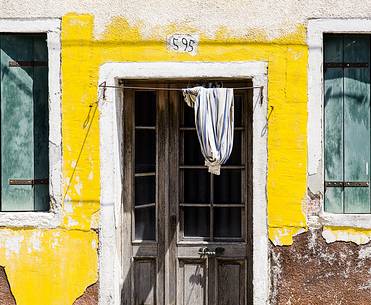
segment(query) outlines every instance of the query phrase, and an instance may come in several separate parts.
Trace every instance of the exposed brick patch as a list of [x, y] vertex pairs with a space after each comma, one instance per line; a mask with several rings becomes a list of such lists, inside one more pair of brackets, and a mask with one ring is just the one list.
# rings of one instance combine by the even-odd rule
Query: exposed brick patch
[[306, 233], [295, 236], [293, 246], [271, 246], [272, 281], [271, 305], [333, 305], [337, 304], [352, 305], [371, 305], [371, 243], [361, 246], [348, 242], [335, 242], [327, 245], [321, 234], [321, 230], [311, 230]]
[[6, 273], [4, 267], [1, 267], [0, 265], [0, 304], [3, 305], [16, 305], [16, 302], [11, 290]]
[[73, 305], [98, 305], [98, 282], [97, 282], [87, 287], [83, 295], [76, 299]]

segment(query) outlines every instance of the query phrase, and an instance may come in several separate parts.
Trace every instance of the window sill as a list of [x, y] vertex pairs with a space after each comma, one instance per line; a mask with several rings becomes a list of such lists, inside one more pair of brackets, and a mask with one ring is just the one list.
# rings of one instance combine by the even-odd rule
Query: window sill
[[357, 228], [370, 229], [371, 229], [371, 214], [336, 214], [323, 212], [319, 214], [321, 224], [325, 226], [351, 227]]
[[60, 213], [56, 212], [0, 212], [0, 227], [18, 227], [16, 228], [24, 227], [47, 228], [54, 228], [58, 226], [61, 222], [61, 217]]

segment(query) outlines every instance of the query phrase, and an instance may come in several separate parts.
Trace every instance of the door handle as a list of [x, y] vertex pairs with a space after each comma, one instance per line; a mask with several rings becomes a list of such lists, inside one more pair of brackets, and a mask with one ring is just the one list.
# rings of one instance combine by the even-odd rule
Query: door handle
[[223, 247], [217, 247], [213, 250], [210, 249], [206, 247], [201, 247], [203, 248], [199, 248], [198, 253], [201, 257], [205, 256], [209, 257], [212, 256], [218, 256], [223, 254], [225, 250]]

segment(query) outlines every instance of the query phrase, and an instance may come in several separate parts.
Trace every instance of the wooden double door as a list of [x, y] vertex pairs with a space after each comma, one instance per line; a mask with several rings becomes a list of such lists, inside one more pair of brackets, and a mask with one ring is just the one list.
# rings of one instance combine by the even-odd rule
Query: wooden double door
[[[140, 82], [124, 82], [125, 87], [123, 95], [123, 198], [122, 258], [123, 274], [122, 305], [242, 305], [250, 304], [251, 274], [251, 208], [252, 189], [251, 164], [251, 127], [252, 98], [249, 90], [235, 90], [234, 116], [235, 123], [233, 152], [227, 164], [222, 167], [220, 176], [211, 175], [205, 166], [198, 140], [194, 122], [194, 110], [185, 104], [181, 91], [172, 89], [198, 84], [191, 82], [152, 83]], [[223, 81], [225, 87], [238, 87], [251, 85], [248, 81], [241, 83]]]

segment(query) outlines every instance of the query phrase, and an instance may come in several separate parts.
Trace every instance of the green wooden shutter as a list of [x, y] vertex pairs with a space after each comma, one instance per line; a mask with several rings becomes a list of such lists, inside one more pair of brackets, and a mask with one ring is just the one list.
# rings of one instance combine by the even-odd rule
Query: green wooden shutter
[[324, 90], [325, 94], [324, 111], [325, 183], [325, 211], [335, 213], [371, 213], [370, 196], [370, 167], [370, 45], [370, 37], [366, 35], [325, 35], [324, 40]]
[[[48, 76], [46, 35], [4, 34], [0, 36], [0, 49], [1, 77], [0, 81], [1, 102], [0, 106], [1, 116], [1, 179], [2, 183], [1, 196], [1, 211], [44, 211], [49, 209], [49, 200], [47, 179], [49, 175], [48, 156]], [[28, 184], [27, 180], [35, 181], [36, 185]]]

